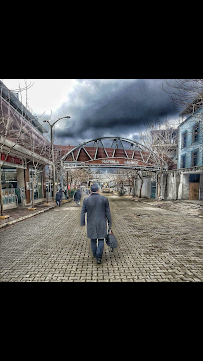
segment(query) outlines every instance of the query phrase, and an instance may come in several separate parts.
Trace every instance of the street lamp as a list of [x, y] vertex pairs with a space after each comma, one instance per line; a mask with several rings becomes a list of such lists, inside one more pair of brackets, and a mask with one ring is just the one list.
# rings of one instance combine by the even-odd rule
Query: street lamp
[[55, 168], [54, 157], [53, 140], [53, 135], [52, 130], [54, 125], [61, 119], [67, 118], [67, 119], [71, 117], [69, 116], [65, 116], [60, 118], [59, 118], [56, 120], [51, 124], [49, 121], [50, 120], [43, 120], [43, 122], [47, 122], [48, 123], [50, 127], [51, 143], [52, 160], [53, 176], [53, 196], [55, 199]]

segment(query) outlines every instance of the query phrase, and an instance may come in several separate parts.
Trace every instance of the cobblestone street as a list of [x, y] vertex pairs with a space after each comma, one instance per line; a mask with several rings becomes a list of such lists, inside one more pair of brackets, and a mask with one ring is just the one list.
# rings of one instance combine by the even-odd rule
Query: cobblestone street
[[108, 195], [113, 222], [112, 229], [118, 241], [118, 247], [112, 254], [109, 248], [105, 243], [103, 256], [101, 265], [98, 265], [92, 255], [89, 240], [86, 236], [86, 227], [80, 227], [80, 216], [81, 206], [77, 207], [73, 201], [48, 211], [5, 228], [0, 229], [0, 252], [1, 256], [0, 267], [0, 281], [14, 281], [71, 282], [75, 281], [84, 282], [136, 282], [191, 281], [196, 282], [203, 281], [203, 223], [202, 218], [156, 207], [139, 202], [135, 202], [130, 199]]

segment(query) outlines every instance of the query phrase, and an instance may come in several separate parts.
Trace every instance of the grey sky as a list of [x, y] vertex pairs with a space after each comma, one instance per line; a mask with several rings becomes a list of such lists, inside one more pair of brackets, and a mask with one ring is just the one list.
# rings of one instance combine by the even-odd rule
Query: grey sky
[[61, 138], [62, 144], [68, 144], [75, 145], [94, 138], [105, 136], [122, 136], [128, 138], [137, 139], [138, 134], [143, 128], [144, 122], [149, 120], [159, 118], [161, 122], [167, 117], [170, 119], [177, 118], [179, 112], [174, 107], [166, 92], [161, 87], [166, 81], [163, 79], [83, 79], [77, 81], [74, 85], [65, 102], [51, 114], [53, 119], [66, 115], [70, 115], [72, 119], [66, 120], [61, 120], [57, 123], [56, 132], [57, 137]]
[[[28, 79], [26, 82], [35, 84], [28, 90], [28, 104], [34, 114], [39, 116], [45, 111], [44, 118], [48, 118], [52, 109], [52, 121], [63, 116], [70, 115], [71, 119], [61, 120], [55, 125], [56, 136], [60, 143], [65, 145], [69, 144], [74, 145], [99, 137], [108, 136], [122, 136], [131, 139], [138, 139], [139, 132], [143, 130], [144, 122], [149, 120], [159, 118], [160, 122], [168, 117], [170, 121], [178, 117], [179, 111], [175, 109], [168, 95], [162, 88], [162, 84], [166, 84], [164, 79]], [[26, 84], [23, 79], [5, 79], [5, 85], [12, 89], [18, 89], [20, 83], [22, 87]], [[25, 105], [25, 90], [22, 94], [22, 100]], [[169, 83], [173, 84], [174, 80], [170, 78]]]

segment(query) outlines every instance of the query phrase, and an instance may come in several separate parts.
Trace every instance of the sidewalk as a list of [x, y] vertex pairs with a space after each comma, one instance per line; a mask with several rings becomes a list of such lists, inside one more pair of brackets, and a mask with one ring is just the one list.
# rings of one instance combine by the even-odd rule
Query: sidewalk
[[189, 215], [196, 216], [203, 218], [203, 200], [170, 200], [166, 201], [162, 200], [158, 201], [154, 199], [139, 198], [133, 200], [136, 201], [140, 202], [160, 208], [171, 211]]
[[[55, 201], [49, 201], [49, 206], [45, 205], [47, 201], [45, 201], [37, 203], [33, 206], [37, 209], [35, 210], [28, 210], [28, 208], [32, 206], [29, 205], [25, 206], [18, 206], [20, 207], [4, 210], [4, 215], [9, 215], [9, 218], [5, 219], [0, 219], [0, 229], [7, 226], [11, 225], [28, 218], [32, 217], [36, 215], [47, 211], [56, 207], [56, 205]], [[68, 202], [71, 202], [72, 198], [67, 199], [69, 200], [63, 200], [61, 204], [61, 205]]]
[[157, 201], [157, 200], [153, 198], [147, 199], [149, 198], [140, 198], [136, 196], [134, 199], [131, 195], [125, 195], [121, 198], [126, 198], [131, 200], [135, 202], [139, 202], [147, 204], [154, 207], [161, 208], [163, 209], [181, 213], [185, 215], [189, 215], [196, 216], [202, 218], [203, 218], [203, 200], [169, 200], [165, 201], [163, 200]]

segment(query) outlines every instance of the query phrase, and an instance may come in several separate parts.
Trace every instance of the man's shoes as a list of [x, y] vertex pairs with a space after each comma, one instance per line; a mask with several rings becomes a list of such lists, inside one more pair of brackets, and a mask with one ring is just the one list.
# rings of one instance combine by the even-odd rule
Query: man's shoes
[[98, 258], [97, 260], [97, 264], [101, 264], [101, 258]]

